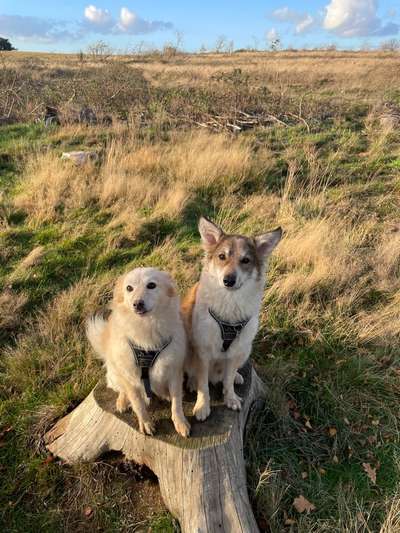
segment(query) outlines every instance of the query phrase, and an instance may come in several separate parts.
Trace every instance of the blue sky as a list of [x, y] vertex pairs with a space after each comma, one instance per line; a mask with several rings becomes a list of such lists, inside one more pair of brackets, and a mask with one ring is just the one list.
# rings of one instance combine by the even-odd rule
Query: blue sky
[[333, 43], [342, 48], [357, 48], [367, 42], [373, 46], [391, 38], [400, 38], [400, 0], [312, 0], [300, 3], [293, 0], [249, 1], [227, 0], [204, 0], [200, 2], [171, 0], [71, 0], [62, 3], [56, 0], [0, 0], [0, 36], [6, 36], [19, 50], [68, 51], [75, 52], [100, 39], [118, 50], [127, 51], [142, 42], [157, 46], [176, 41], [176, 31], [182, 35], [184, 48], [191, 50], [199, 49], [202, 44], [209, 49], [213, 47], [218, 37], [223, 36], [237, 48], [251, 46], [266, 47], [272, 39], [279, 37], [284, 46], [316, 46]]

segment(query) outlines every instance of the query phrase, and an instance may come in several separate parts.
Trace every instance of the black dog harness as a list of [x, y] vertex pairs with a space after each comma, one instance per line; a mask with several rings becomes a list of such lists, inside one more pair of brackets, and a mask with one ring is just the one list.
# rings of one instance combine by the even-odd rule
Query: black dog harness
[[129, 339], [128, 340], [129, 345], [134, 355], [136, 363], [141, 371], [141, 378], [143, 381], [146, 393], [148, 398], [150, 398], [152, 393], [150, 384], [149, 375], [149, 370], [153, 365], [156, 360], [160, 354], [172, 341], [172, 337], [163, 344], [161, 348], [154, 350], [146, 350], [136, 345]]
[[232, 324], [221, 320], [209, 307], [209, 312], [210, 314], [219, 326], [223, 343], [221, 352], [226, 352], [229, 348], [232, 343], [241, 332], [248, 322], [249, 322], [250, 318], [243, 321]]

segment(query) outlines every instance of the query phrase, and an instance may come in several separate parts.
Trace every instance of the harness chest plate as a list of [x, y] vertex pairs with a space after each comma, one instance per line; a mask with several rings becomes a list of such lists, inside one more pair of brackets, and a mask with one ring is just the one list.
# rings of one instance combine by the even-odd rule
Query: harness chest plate
[[144, 384], [145, 390], [149, 399], [152, 394], [150, 383], [149, 374], [149, 370], [153, 365], [156, 360], [160, 354], [171, 342], [173, 338], [171, 338], [163, 344], [160, 348], [153, 350], [146, 350], [142, 347], [135, 345], [129, 338], [128, 341], [129, 345], [135, 358], [135, 362], [141, 371], [141, 378]]
[[250, 318], [240, 322], [235, 323], [231, 323], [221, 320], [209, 307], [209, 313], [212, 317], [217, 323], [220, 329], [221, 337], [223, 342], [221, 351], [225, 352], [228, 350], [232, 343], [241, 332], [247, 324], [249, 322]]

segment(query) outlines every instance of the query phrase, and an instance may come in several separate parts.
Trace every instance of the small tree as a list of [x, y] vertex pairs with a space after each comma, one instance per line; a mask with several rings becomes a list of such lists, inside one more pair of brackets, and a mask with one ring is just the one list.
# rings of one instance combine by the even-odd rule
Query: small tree
[[111, 47], [105, 42], [101, 40], [89, 45], [87, 49], [87, 53], [91, 56], [93, 60], [107, 61], [113, 53]]
[[217, 39], [215, 45], [214, 51], [217, 53], [222, 53], [226, 51], [227, 44], [227, 40], [226, 36], [222, 35], [220, 35]]
[[0, 37], [0, 51], [9, 51], [16, 50], [12, 45], [7, 38]]
[[394, 52], [400, 51], [400, 40], [398, 39], [393, 38], [386, 41], [383, 41], [380, 46], [381, 51]]
[[279, 37], [278, 36], [275, 38], [270, 40], [270, 50], [274, 52], [279, 51], [281, 48], [281, 41]]
[[277, 31], [273, 28], [267, 32], [265, 36], [267, 45], [271, 51], [275, 52], [280, 50], [282, 46], [281, 40], [279, 35]]

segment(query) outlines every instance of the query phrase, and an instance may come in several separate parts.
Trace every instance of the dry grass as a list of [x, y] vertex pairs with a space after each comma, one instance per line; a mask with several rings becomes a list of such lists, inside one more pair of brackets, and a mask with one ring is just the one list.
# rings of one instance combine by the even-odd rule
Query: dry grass
[[28, 210], [37, 221], [45, 221], [55, 219], [58, 211], [64, 207], [68, 209], [85, 205], [92, 197], [92, 189], [89, 185], [93, 170], [90, 164], [77, 168], [73, 163], [61, 160], [58, 154], [51, 152], [43, 154], [37, 154], [28, 161], [26, 168], [26, 173], [29, 183], [27, 188], [17, 196], [16, 201], [17, 206]]
[[375, 268], [374, 270], [377, 278], [377, 287], [382, 290], [392, 291], [399, 287], [400, 279], [400, 233], [391, 232], [387, 235], [383, 235], [381, 239], [377, 244], [373, 260]]
[[20, 265], [22, 269], [28, 269], [33, 267], [39, 264], [42, 260], [45, 254], [45, 248], [42, 246], [38, 246], [29, 252], [29, 253], [22, 261]]
[[[357, 97], [373, 107], [389, 98], [387, 88], [397, 84], [396, 74], [400, 62], [398, 54], [371, 52], [362, 53], [340, 52], [300, 52], [218, 54], [180, 55], [165, 60], [160, 55], [118, 56], [107, 62], [94, 62], [87, 56], [83, 62], [75, 55], [7, 53], [0, 58], [4, 74], [0, 79], [0, 86], [4, 87], [5, 98], [0, 100], [0, 109], [4, 115], [10, 113], [25, 120], [42, 117], [45, 104], [60, 108], [70, 107], [74, 115], [83, 106], [91, 105], [99, 114], [112, 113], [115, 118], [129, 114], [135, 122], [139, 114], [151, 115], [162, 131], [164, 123], [192, 123], [214, 115], [235, 114], [237, 110], [250, 111], [261, 110], [284, 117], [286, 113], [290, 113], [290, 120], [307, 121], [316, 119], [320, 111], [324, 116], [332, 114], [343, 116]], [[20, 83], [14, 100], [7, 97], [8, 77], [15, 77]], [[48, 79], [49, 89], [44, 98], [41, 84], [43, 79]], [[231, 80], [232, 72], [238, 78], [237, 82]], [[324, 100], [324, 110], [320, 108], [320, 99]]]
[[382, 345], [390, 347], [397, 343], [400, 333], [400, 290], [392, 294], [385, 305], [380, 305], [371, 313], [361, 313], [357, 318], [359, 322], [359, 335], [364, 341], [377, 342]]
[[[11, 469], [1, 496], [5, 501], [19, 501], [23, 513], [6, 505], [5, 515], [22, 529], [33, 520], [37, 531], [45, 522], [67, 530], [109, 529], [116, 522], [122, 531], [146, 516], [128, 512], [128, 505], [140, 505], [139, 500], [123, 493], [136, 487], [121, 479], [109, 462], [71, 471], [55, 463], [48, 472], [40, 467], [41, 438], [52, 421], [81, 400], [102, 373], [97, 363], [91, 359], [83, 331], [83, 319], [108, 298], [114, 280], [122, 271], [141, 265], [154, 265], [172, 272], [182, 293], [199, 277], [201, 253], [196, 225], [199, 213], [212, 217], [228, 231], [255, 235], [282, 224], [285, 234], [271, 262], [260, 328], [253, 355], [268, 386], [268, 402], [246, 439], [250, 487], [260, 526], [269, 531], [386, 533], [399, 530], [396, 457], [399, 440], [400, 241], [398, 216], [400, 139], [397, 130], [385, 131], [379, 127], [376, 111], [384, 100], [398, 101], [398, 55], [304, 52], [296, 53], [180, 56], [163, 62], [152, 57], [118, 58], [114, 61], [132, 70], [140, 68], [149, 85], [148, 101], [126, 106], [127, 122], [115, 122], [111, 128], [73, 125], [25, 132], [14, 144], [0, 135], [0, 148], [15, 161], [15, 184], [8, 185], [0, 206], [0, 285], [1, 370], [0, 380], [4, 423], [18, 428], [9, 445], [1, 448]], [[287, 126], [277, 122], [237, 135], [193, 127], [193, 122], [211, 113], [231, 115], [245, 103], [276, 114]], [[12, 54], [6, 61], [22, 75], [34, 63], [33, 75], [39, 79], [57, 68], [79, 73], [77, 58]], [[80, 167], [60, 159], [61, 152], [79, 149], [96, 150], [100, 161]], [[293, 498], [302, 493], [318, 507], [310, 516], [297, 515], [292, 506]], [[361, 463], [380, 464], [376, 487], [370, 484]], [[82, 502], [97, 508], [92, 525], [82, 515]], [[84, 67], [105, 72], [110, 65], [87, 62]], [[240, 74], [232, 83], [232, 69], [242, 69]], [[338, 431], [333, 438], [328, 434], [331, 427]]]
[[397, 494], [393, 499], [389, 501], [389, 508], [384, 522], [379, 532], [380, 533], [398, 533], [400, 530], [400, 499]]
[[19, 316], [25, 304], [27, 303], [28, 299], [27, 295], [20, 293], [19, 294], [15, 293], [11, 290], [5, 290], [0, 293], [0, 328], [5, 329], [12, 329], [18, 326]]
[[238, 189], [244, 181], [268, 171], [271, 164], [268, 152], [263, 152], [253, 157], [250, 143], [243, 139], [234, 140], [226, 135], [212, 135], [202, 131], [189, 134], [174, 134], [168, 143], [142, 144], [134, 133], [125, 132], [123, 136], [107, 144], [101, 166], [90, 164], [78, 167], [60, 159], [57, 153], [35, 154], [26, 164], [26, 178], [23, 189], [15, 198], [15, 205], [26, 210], [35, 224], [61, 219], [65, 210], [82, 208], [94, 202], [103, 207], [110, 209], [113, 214], [113, 225], [123, 225], [128, 233], [135, 234], [143, 219], [140, 213], [151, 211], [154, 217], [166, 215], [176, 217], [180, 215], [199, 190], [214, 188], [217, 194], [224, 195]]

